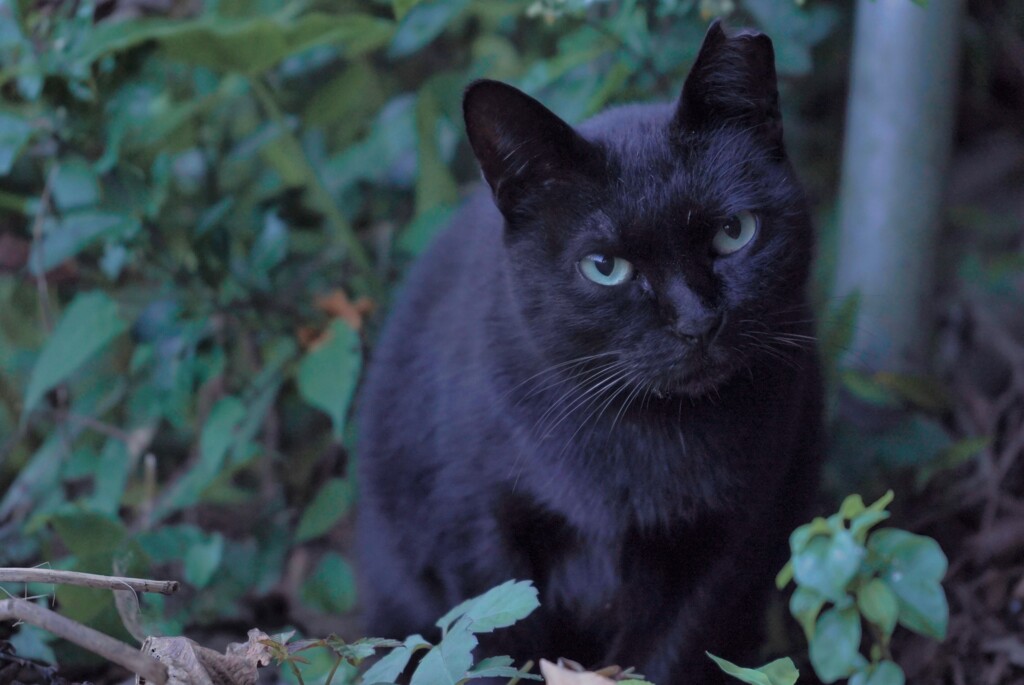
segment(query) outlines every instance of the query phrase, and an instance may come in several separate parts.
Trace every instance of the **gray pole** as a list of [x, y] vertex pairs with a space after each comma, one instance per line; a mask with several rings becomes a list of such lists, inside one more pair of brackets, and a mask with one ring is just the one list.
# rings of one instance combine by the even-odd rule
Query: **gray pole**
[[840, 201], [840, 232], [836, 290], [840, 296], [860, 292], [859, 320], [848, 362], [863, 369], [920, 372], [927, 368], [932, 325], [930, 306], [934, 288], [936, 251], [953, 125], [963, 0], [929, 0], [924, 8], [910, 0], [858, 0], [857, 6], [851, 86], [847, 114]]

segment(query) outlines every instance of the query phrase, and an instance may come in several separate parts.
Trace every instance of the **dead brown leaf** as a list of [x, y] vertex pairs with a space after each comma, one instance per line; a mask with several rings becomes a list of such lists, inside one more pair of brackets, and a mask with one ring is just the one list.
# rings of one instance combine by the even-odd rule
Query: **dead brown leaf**
[[540, 663], [540, 669], [547, 685], [614, 685], [614, 681], [610, 678], [594, 672], [580, 671], [566, 666], [561, 659], [559, 665], [541, 658]]
[[372, 312], [375, 306], [372, 300], [366, 297], [360, 297], [353, 303], [343, 290], [337, 289], [327, 294], [318, 296], [315, 302], [317, 308], [335, 318], [339, 318], [345, 321], [356, 331], [361, 330], [365, 316]]
[[[185, 637], [149, 637], [143, 644], [142, 650], [166, 665], [168, 674], [167, 685], [255, 685], [258, 678], [257, 667], [269, 664], [271, 659], [269, 649], [260, 641], [270, 639], [267, 634], [257, 629], [249, 630], [247, 643], [231, 643], [224, 654], [206, 648]], [[146, 682], [141, 679], [136, 679], [137, 685]]]

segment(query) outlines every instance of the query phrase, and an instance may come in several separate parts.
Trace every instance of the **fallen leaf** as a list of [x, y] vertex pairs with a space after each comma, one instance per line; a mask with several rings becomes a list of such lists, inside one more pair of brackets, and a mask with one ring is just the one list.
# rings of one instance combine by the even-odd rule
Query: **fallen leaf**
[[540, 669], [547, 685], [614, 685], [614, 681], [607, 677], [591, 672], [579, 672], [542, 659], [540, 659]]
[[[271, 659], [268, 647], [260, 641], [269, 639], [268, 635], [257, 629], [249, 630], [247, 643], [231, 643], [224, 654], [208, 649], [185, 637], [148, 637], [143, 644], [142, 650], [166, 665], [168, 676], [167, 685], [255, 685], [258, 678], [257, 667], [269, 664]], [[140, 684], [138, 676], [135, 683]]]
[[375, 309], [373, 301], [366, 297], [361, 297], [353, 303], [344, 291], [337, 289], [325, 295], [318, 296], [315, 302], [316, 307], [333, 317], [342, 319], [357, 331], [361, 330], [364, 317]]

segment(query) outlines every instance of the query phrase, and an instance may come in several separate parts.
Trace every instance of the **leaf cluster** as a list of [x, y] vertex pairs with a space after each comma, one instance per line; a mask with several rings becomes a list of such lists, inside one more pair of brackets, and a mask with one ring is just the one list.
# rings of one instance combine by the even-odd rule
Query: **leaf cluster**
[[[896, 625], [941, 640], [947, 631], [948, 606], [941, 582], [947, 569], [947, 558], [933, 539], [894, 528], [871, 530], [890, 516], [886, 508], [893, 498], [892, 491], [867, 507], [859, 495], [847, 496], [838, 512], [826, 518], [819, 517], [795, 530], [790, 538], [791, 559], [776, 578], [780, 590], [794, 580], [796, 587], [790, 601], [790, 611], [800, 624], [809, 643], [811, 664], [820, 679], [827, 684], [848, 677], [850, 685], [902, 685], [905, 676], [888, 649]], [[863, 625], [869, 628], [869, 658], [861, 653]]]
[[416, 653], [423, 653], [407, 681], [414, 685], [457, 685], [481, 678], [496, 678], [520, 680], [542, 680], [539, 676], [514, 667], [512, 658], [505, 656], [489, 657], [474, 664], [473, 651], [478, 643], [477, 635], [508, 627], [527, 616], [539, 606], [537, 591], [530, 582], [510, 580], [478, 596], [460, 603], [435, 623], [442, 632], [441, 640], [435, 645], [419, 635], [412, 635], [401, 641], [375, 638], [365, 638], [349, 643], [337, 637], [289, 642], [290, 634], [266, 641], [277, 664], [287, 664], [301, 684], [303, 678], [297, 664], [309, 662], [297, 655], [310, 649], [325, 648], [333, 655], [334, 661], [324, 683], [329, 685], [341, 664], [347, 663], [354, 667], [381, 650], [390, 650], [356, 680], [363, 685], [392, 685], [405, 674]]

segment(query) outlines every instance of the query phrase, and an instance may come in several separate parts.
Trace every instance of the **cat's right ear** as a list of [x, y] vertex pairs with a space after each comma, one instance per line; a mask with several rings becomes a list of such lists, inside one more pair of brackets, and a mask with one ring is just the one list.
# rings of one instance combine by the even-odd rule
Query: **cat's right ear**
[[463, 104], [464, 118], [469, 141], [498, 207], [507, 217], [513, 212], [520, 198], [532, 188], [551, 180], [565, 177], [580, 169], [596, 156], [594, 148], [569, 125], [536, 100], [510, 85], [491, 80], [477, 80], [466, 89]]
[[739, 126], [752, 130], [772, 146], [781, 151], [782, 145], [782, 126], [772, 41], [762, 33], [746, 30], [726, 33], [720, 20], [716, 20], [710, 25], [697, 57], [684, 85], [674, 120], [674, 126], [681, 132], [712, 130], [727, 125]]

